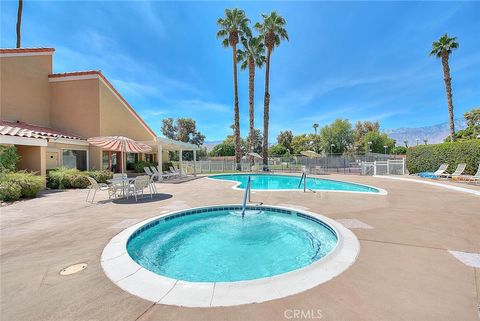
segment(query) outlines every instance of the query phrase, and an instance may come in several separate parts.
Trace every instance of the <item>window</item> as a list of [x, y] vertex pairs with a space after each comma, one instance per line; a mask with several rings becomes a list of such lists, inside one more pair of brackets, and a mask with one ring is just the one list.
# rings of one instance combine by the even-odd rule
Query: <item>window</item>
[[87, 151], [85, 150], [76, 150], [64, 149], [63, 152], [63, 166], [69, 168], [75, 168], [79, 170], [87, 170]]
[[138, 162], [138, 154], [134, 153], [127, 153], [126, 159], [127, 170], [132, 170], [133, 168], [133, 164]]
[[154, 162], [154, 154], [147, 154], [143, 155], [145, 156], [145, 161], [152, 163]]
[[117, 163], [117, 156], [118, 152], [107, 151], [103, 151], [102, 156], [102, 168], [110, 171], [117, 172], [118, 168]]

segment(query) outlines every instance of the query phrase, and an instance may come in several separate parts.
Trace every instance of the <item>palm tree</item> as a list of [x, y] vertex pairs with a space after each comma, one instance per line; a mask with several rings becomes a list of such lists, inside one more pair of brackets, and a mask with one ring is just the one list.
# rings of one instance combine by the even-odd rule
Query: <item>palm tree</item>
[[240, 129], [238, 91], [237, 72], [237, 51], [236, 47], [239, 41], [239, 38], [247, 34], [250, 35], [250, 31], [248, 27], [249, 20], [246, 16], [244, 10], [236, 9], [225, 9], [225, 18], [220, 18], [216, 21], [220, 29], [217, 33], [217, 38], [223, 38], [222, 43], [223, 47], [232, 47], [233, 57], [234, 94], [234, 110], [235, 154], [235, 158], [237, 170], [241, 170], [241, 163]]
[[265, 83], [264, 106], [264, 121], [263, 154], [263, 158], [264, 170], [268, 164], [268, 137], [269, 115], [270, 94], [269, 93], [269, 80], [270, 62], [271, 54], [274, 48], [279, 46], [281, 41], [285, 39], [288, 40], [288, 34], [285, 28], [286, 20], [273, 10], [270, 15], [262, 14], [263, 22], [255, 24], [255, 28], [259, 31], [261, 39], [264, 41], [265, 46], [267, 49], [266, 64]]
[[261, 68], [265, 62], [265, 47], [262, 41], [259, 37], [248, 36], [241, 38], [244, 49], [237, 49], [237, 59], [240, 64], [241, 62], [241, 69], [244, 70], [248, 67], [249, 75], [249, 138], [250, 145], [249, 148], [250, 152], [254, 151], [255, 142], [254, 129], [254, 87], [255, 71], [256, 67]]
[[451, 84], [450, 70], [448, 61], [449, 57], [453, 50], [458, 48], [459, 44], [456, 37], [450, 37], [445, 33], [439, 40], [432, 43], [432, 49], [430, 53], [431, 56], [435, 56], [442, 59], [443, 70], [444, 76], [445, 86], [448, 106], [450, 129], [450, 139], [452, 142], [455, 140], [454, 117]]
[[20, 48], [21, 44], [21, 23], [23, 8], [23, 0], [19, 0], [18, 3], [17, 19], [16, 28], [16, 36], [17, 34], [16, 43], [16, 48]]

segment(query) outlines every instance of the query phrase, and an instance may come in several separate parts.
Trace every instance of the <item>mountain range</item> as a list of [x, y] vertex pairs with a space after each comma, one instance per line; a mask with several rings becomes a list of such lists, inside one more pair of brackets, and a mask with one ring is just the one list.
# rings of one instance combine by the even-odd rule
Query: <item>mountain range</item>
[[[434, 125], [415, 128], [407, 128], [387, 129], [383, 131], [390, 137], [396, 140], [398, 146], [403, 145], [405, 140], [407, 140], [410, 147], [416, 144], [416, 139], [419, 139], [419, 144], [423, 144], [425, 139], [427, 139], [429, 144], [433, 144], [440, 143], [449, 135], [449, 122], [446, 122]], [[455, 130], [463, 129], [466, 128], [466, 123], [464, 119], [455, 119]]]
[[[419, 139], [419, 144], [423, 144], [425, 139], [427, 139], [429, 144], [441, 143], [449, 134], [449, 125], [448, 121], [443, 123], [423, 127], [411, 128], [405, 128], [389, 129], [383, 130], [388, 136], [396, 140], [398, 146], [404, 145], [404, 140], [408, 141], [409, 146], [412, 146], [416, 144], [416, 139]], [[463, 129], [466, 128], [466, 121], [462, 118], [455, 120], [455, 130]], [[205, 141], [203, 145], [209, 151], [216, 145], [221, 143], [223, 141]]]

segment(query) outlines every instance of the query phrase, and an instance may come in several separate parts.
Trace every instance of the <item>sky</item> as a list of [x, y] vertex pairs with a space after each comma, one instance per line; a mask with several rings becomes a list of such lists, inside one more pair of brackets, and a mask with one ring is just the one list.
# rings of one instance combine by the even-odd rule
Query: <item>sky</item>
[[[54, 47], [54, 73], [84, 70], [101, 70], [155, 132], [160, 133], [161, 119], [168, 117], [192, 117], [207, 140], [222, 140], [233, 131], [229, 128], [233, 121], [233, 72], [231, 48], [222, 48], [220, 40], [216, 39], [217, 19], [223, 16], [225, 8], [242, 8], [253, 24], [261, 19], [261, 14], [275, 10], [285, 18], [290, 40], [281, 44], [272, 54], [270, 76], [270, 142], [282, 130], [291, 130], [296, 134], [313, 132], [312, 123], [326, 125], [338, 118], [346, 118], [353, 122], [359, 120], [379, 120], [383, 129], [426, 126], [446, 122], [448, 117], [441, 60], [429, 56], [432, 42], [445, 33], [457, 37], [461, 47], [450, 57], [455, 117], [460, 119], [464, 112], [480, 105], [480, 2], [317, 2], [313, 1], [213, 2], [53, 1], [37, 1], [25, 0], [22, 24], [22, 47]], [[0, 5], [0, 47], [14, 48], [17, 1], [2, 1]], [[248, 129], [248, 72], [239, 72], [239, 88], [241, 135], [246, 137]], [[263, 129], [264, 68], [256, 70], [255, 95], [255, 127]]]

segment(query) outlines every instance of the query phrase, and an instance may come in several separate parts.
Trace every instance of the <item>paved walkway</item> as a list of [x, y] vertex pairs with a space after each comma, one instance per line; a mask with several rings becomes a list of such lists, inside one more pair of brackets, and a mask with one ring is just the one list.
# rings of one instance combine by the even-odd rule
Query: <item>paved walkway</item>
[[[355, 264], [335, 279], [300, 294], [264, 303], [225, 308], [197, 309], [156, 305], [131, 295], [118, 288], [104, 275], [100, 263], [102, 250], [112, 237], [126, 227], [144, 219], [174, 210], [203, 205], [241, 202], [242, 192], [230, 189], [235, 183], [200, 179], [180, 184], [159, 184], [157, 188], [160, 194], [155, 200], [146, 199], [136, 204], [124, 201], [104, 202], [92, 205], [84, 202], [86, 191], [80, 190], [47, 193], [38, 198], [2, 208], [0, 217], [1, 239], [0, 255], [1, 263], [1, 320], [63, 320], [140, 320], [299, 320], [403, 320], [479, 320], [480, 288], [480, 269], [466, 266], [451, 255], [448, 250], [480, 253], [480, 196], [473, 195], [417, 183], [372, 177], [329, 175], [328, 177], [373, 185], [388, 190], [388, 196], [319, 192], [262, 192], [252, 194], [252, 201], [275, 205], [300, 206], [335, 219], [355, 219], [374, 228], [352, 228], [361, 243], [360, 255]], [[74, 275], [60, 277], [59, 272], [67, 266], [84, 262], [88, 263], [87, 269]], [[97, 200], [105, 199], [107, 195], [99, 194]]]

